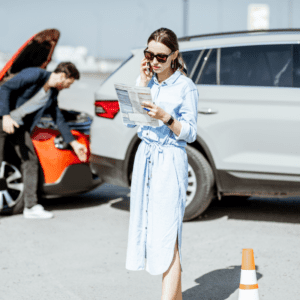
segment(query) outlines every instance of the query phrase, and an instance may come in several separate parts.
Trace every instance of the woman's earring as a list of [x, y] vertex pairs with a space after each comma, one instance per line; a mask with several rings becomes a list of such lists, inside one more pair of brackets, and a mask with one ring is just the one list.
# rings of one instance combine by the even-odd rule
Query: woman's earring
[[171, 63], [171, 67], [173, 70], [174, 66], [174, 61], [172, 61]]

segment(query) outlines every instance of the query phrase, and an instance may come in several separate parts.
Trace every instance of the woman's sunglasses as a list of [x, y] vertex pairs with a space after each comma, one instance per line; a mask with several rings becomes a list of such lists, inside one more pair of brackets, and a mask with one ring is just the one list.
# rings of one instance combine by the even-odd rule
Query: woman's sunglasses
[[170, 55], [174, 53], [175, 52], [171, 52], [169, 55], [163, 54], [159, 54], [153, 55], [155, 54], [149, 51], [145, 50], [144, 51], [144, 55], [147, 60], [152, 61], [156, 56], [157, 61], [161, 63], [165, 63]]

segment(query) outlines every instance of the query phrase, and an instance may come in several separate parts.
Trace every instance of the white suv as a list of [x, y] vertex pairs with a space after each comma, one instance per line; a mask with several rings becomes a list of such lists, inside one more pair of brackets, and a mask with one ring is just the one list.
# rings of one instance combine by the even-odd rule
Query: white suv
[[[188, 37], [180, 39], [179, 46], [185, 62], [189, 77], [196, 83], [199, 92], [197, 140], [186, 147], [189, 164], [189, 185], [187, 193], [187, 202], [184, 220], [189, 220], [198, 216], [207, 208], [215, 195], [220, 199], [224, 195], [244, 195], [277, 196], [300, 195], [300, 39], [300, 30], [273, 30], [253, 32], [238, 32]], [[132, 129], [124, 127], [113, 83], [124, 83], [134, 85], [139, 73], [139, 68], [144, 48], [132, 51], [132, 55], [103, 83], [95, 95], [95, 116], [91, 129], [91, 160], [94, 171], [106, 182], [122, 186], [129, 186], [135, 153], [140, 141], [136, 134], [137, 128]]]

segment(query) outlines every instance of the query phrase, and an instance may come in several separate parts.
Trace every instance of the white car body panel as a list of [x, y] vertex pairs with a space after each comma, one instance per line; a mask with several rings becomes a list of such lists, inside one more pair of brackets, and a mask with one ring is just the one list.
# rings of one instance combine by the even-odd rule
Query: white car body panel
[[299, 174], [300, 170], [300, 137], [300, 117], [300, 90], [293, 88], [270, 87], [222, 86], [197, 85], [200, 98], [198, 109], [208, 108], [219, 111], [215, 114], [198, 114], [198, 135], [202, 137], [207, 144], [212, 154], [217, 169], [242, 171]]
[[[101, 122], [93, 122], [93, 126], [91, 128], [91, 153], [101, 156], [114, 158], [115, 159], [124, 160], [125, 158], [128, 147], [131, 141], [136, 134], [138, 126], [134, 128], [128, 128], [124, 125], [122, 120], [121, 113], [118, 113], [113, 120], [109, 119], [101, 118]], [[97, 116], [93, 118], [98, 118]]]
[[[102, 118], [95, 115], [91, 130], [91, 153], [101, 156], [124, 160], [125, 158], [128, 147], [131, 141], [136, 134], [138, 126], [134, 128], [127, 128], [123, 123], [120, 111], [113, 119]], [[117, 100], [117, 95], [114, 87], [114, 83], [123, 83], [131, 85], [135, 85], [136, 80], [139, 75], [139, 66], [143, 56], [143, 52], [138, 51], [133, 58], [132, 58], [117, 72], [112, 75], [100, 88], [95, 94], [95, 100]]]

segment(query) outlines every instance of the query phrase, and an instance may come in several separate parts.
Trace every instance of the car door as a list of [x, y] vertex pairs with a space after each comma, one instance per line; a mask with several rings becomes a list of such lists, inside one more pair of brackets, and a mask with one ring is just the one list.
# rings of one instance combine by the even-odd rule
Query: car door
[[250, 176], [255, 177], [259, 174], [300, 174], [300, 116], [299, 65], [299, 45], [288, 44], [264, 45], [230, 47], [214, 49], [199, 50], [191, 55], [184, 54], [190, 67], [189, 75], [196, 84], [199, 92], [198, 117], [198, 135], [204, 140], [212, 154], [216, 168], [220, 170], [236, 172], [241, 177]]

